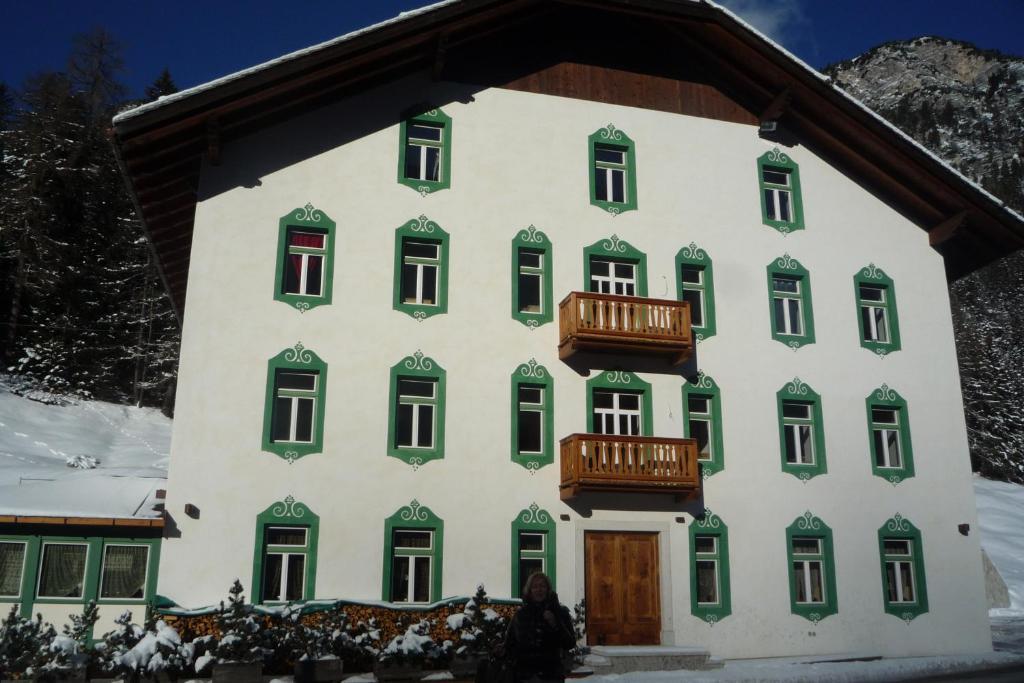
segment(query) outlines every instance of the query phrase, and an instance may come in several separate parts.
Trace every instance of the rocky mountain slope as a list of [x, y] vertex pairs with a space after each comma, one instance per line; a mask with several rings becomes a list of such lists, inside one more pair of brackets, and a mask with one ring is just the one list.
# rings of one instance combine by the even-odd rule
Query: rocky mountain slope
[[[979, 49], [967, 43], [940, 38], [927, 37], [881, 45], [854, 59], [831, 66], [826, 71], [838, 85], [915, 138], [1019, 212], [1024, 213], [1024, 59]], [[950, 291], [973, 468], [989, 477], [1024, 483], [1024, 252], [1018, 252], [952, 284]]]

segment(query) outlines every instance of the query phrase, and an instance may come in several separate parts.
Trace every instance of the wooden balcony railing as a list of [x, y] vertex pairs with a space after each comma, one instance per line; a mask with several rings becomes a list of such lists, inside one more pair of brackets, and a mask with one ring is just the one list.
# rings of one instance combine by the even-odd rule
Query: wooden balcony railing
[[571, 292], [559, 305], [560, 336], [559, 355], [564, 360], [580, 350], [654, 354], [667, 355], [673, 365], [684, 362], [692, 352], [693, 342], [688, 303], [677, 301], [581, 292]]
[[618, 436], [576, 433], [561, 440], [561, 475], [560, 494], [562, 499], [572, 498], [582, 490], [636, 492], [672, 493], [678, 496], [694, 496], [700, 493], [700, 478], [697, 460], [697, 442], [692, 439]]

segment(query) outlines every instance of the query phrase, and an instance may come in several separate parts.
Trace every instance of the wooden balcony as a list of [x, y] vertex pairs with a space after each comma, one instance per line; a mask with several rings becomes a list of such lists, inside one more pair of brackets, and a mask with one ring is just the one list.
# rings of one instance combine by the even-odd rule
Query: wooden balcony
[[694, 350], [688, 303], [678, 301], [581, 292], [571, 292], [559, 305], [560, 336], [559, 355], [562, 360], [567, 359], [578, 351], [595, 351], [665, 355], [672, 365], [682, 364]]
[[670, 493], [682, 498], [700, 494], [700, 477], [697, 459], [697, 441], [690, 439], [615, 436], [577, 433], [560, 440], [561, 458], [560, 498], [564, 500], [573, 498], [582, 491], [660, 493]]

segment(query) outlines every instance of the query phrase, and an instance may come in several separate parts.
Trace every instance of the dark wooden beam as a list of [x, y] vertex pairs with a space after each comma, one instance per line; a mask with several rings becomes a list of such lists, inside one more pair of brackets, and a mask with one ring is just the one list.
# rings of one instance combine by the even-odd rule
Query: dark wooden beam
[[964, 210], [948, 218], [929, 230], [929, 244], [933, 247], [937, 246], [945, 242], [957, 234], [960, 229], [965, 223], [968, 216], [968, 211]]
[[767, 122], [777, 121], [782, 115], [788, 107], [792, 96], [791, 87], [786, 87], [777, 94], [766, 108], [762, 112], [759, 117], [760, 123], [763, 124]]
[[221, 129], [219, 120], [216, 116], [212, 116], [206, 119], [206, 147], [205, 156], [208, 162], [213, 166], [219, 166], [221, 162]]
[[437, 81], [441, 80], [442, 73], [444, 68], [448, 41], [448, 32], [441, 32], [438, 36], [434, 54], [434, 59], [432, 69], [432, 80]]

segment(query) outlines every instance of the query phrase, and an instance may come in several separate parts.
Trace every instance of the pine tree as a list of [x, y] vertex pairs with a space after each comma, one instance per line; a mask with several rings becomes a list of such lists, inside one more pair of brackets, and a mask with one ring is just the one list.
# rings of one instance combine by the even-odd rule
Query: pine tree
[[171, 76], [169, 70], [165, 67], [158, 78], [149, 86], [145, 90], [145, 102], [151, 102], [156, 100], [163, 96], [173, 94], [179, 91]]
[[229, 592], [228, 605], [221, 601], [218, 622], [221, 635], [215, 652], [218, 662], [233, 662], [250, 663], [260, 661], [262, 657], [260, 638], [261, 622], [253, 612], [251, 606], [246, 604], [243, 593], [244, 589], [236, 578]]

